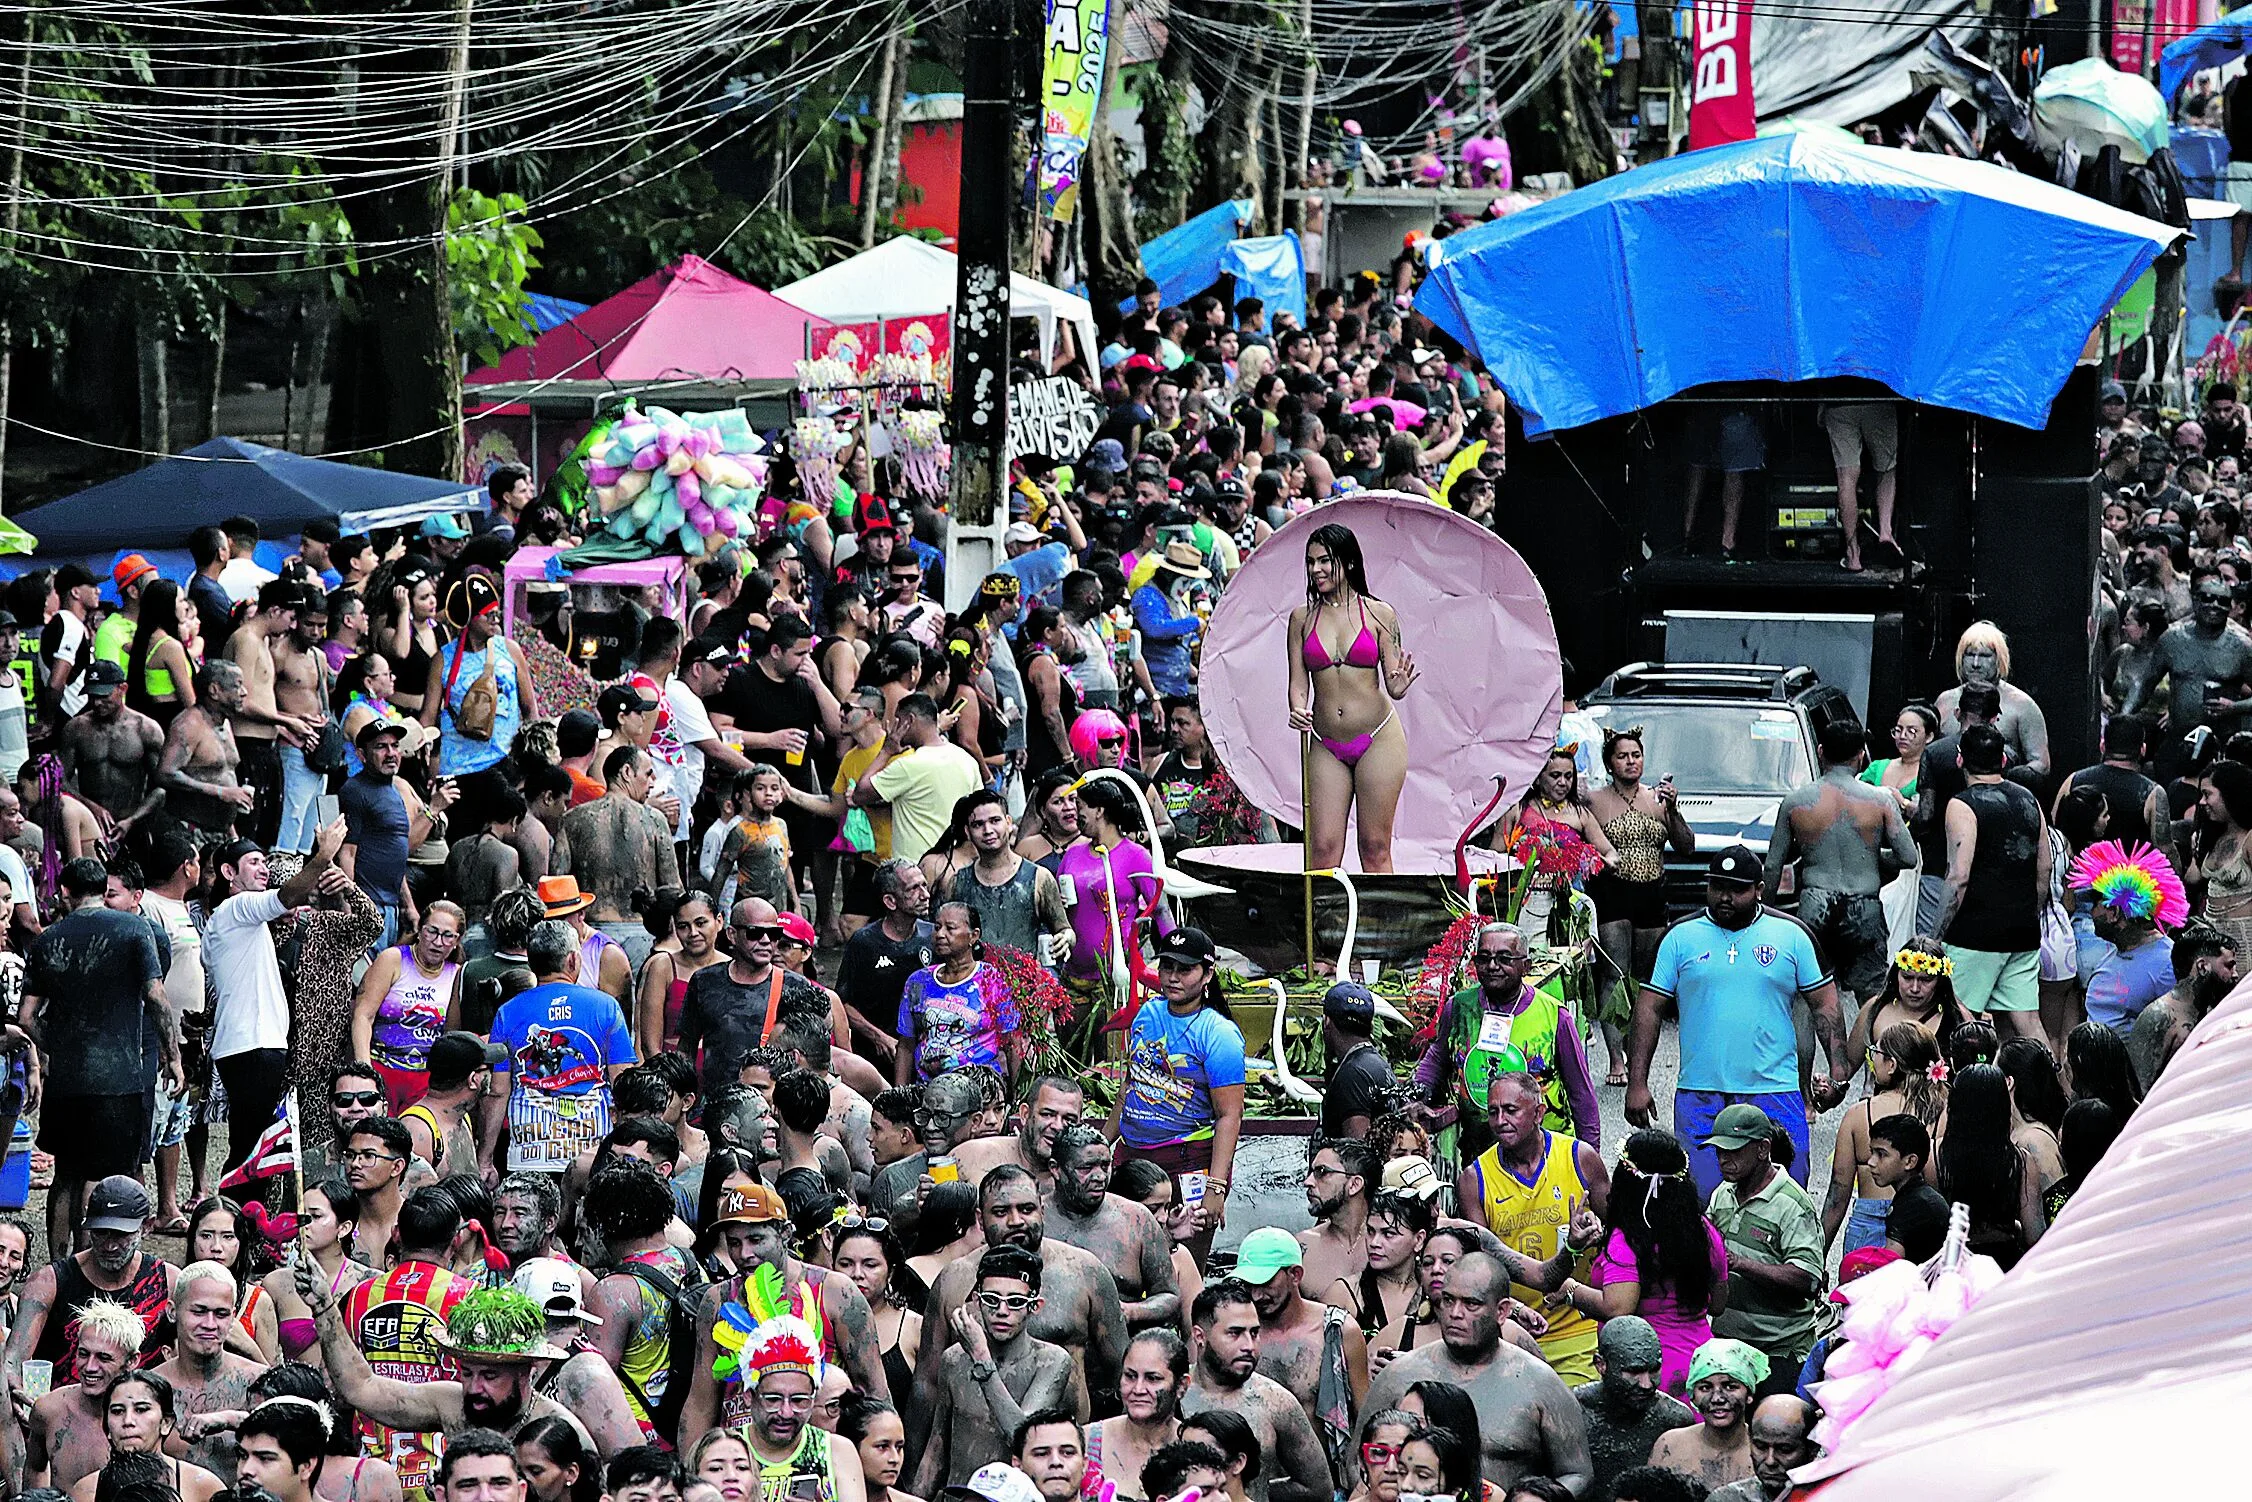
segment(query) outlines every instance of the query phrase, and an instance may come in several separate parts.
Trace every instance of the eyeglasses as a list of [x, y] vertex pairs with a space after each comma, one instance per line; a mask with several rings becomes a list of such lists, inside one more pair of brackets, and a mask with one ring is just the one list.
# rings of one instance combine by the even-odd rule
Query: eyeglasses
[[772, 1394], [761, 1392], [755, 1395], [760, 1406], [770, 1411], [801, 1413], [810, 1412], [814, 1406], [814, 1393]]
[[1035, 1296], [1026, 1294], [1004, 1294], [980, 1290], [977, 1295], [978, 1300], [985, 1309], [996, 1312], [1004, 1310], [1011, 1312], [1021, 1312], [1029, 1308], [1036, 1300]]
[[332, 1093], [331, 1105], [338, 1108], [360, 1106], [373, 1106], [381, 1103], [384, 1097], [381, 1091], [372, 1091]]
[[1404, 1450], [1404, 1446], [1371, 1441], [1362, 1443], [1360, 1451], [1365, 1465], [1372, 1467], [1386, 1467], [1396, 1462]]
[[917, 1126], [925, 1126], [937, 1123], [959, 1121], [974, 1115], [975, 1111], [952, 1111], [917, 1108], [913, 1114], [913, 1123]]
[[354, 1149], [346, 1152], [344, 1156], [347, 1162], [374, 1161], [404, 1161], [399, 1156], [390, 1154], [374, 1149]]
[[1509, 951], [1480, 951], [1474, 956], [1476, 963], [1483, 964], [1514, 964], [1528, 960], [1530, 955]]

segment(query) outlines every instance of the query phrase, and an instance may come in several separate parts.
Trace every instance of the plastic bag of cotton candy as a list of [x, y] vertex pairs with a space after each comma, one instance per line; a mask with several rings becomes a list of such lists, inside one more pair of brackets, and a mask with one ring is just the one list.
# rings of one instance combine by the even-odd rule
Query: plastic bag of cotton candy
[[1808, 1389], [1824, 1411], [1813, 1438], [1826, 1449], [1834, 1449], [1843, 1433], [1928, 1355], [1937, 1340], [2004, 1276], [2001, 1267], [1990, 1257], [1970, 1254], [1928, 1276], [1920, 1266], [1904, 1261], [1892, 1262], [1842, 1287], [1836, 1294], [1849, 1308], [1837, 1336], [1842, 1343], [1831, 1351], [1824, 1365], [1824, 1379]]
[[644, 412], [630, 402], [611, 430], [607, 443], [588, 457], [587, 474], [592, 501], [601, 525], [615, 536], [640, 538], [661, 547], [670, 543], [688, 558], [703, 558], [739, 535], [753, 534], [766, 478], [764, 447], [739, 409], [681, 414], [653, 405]]

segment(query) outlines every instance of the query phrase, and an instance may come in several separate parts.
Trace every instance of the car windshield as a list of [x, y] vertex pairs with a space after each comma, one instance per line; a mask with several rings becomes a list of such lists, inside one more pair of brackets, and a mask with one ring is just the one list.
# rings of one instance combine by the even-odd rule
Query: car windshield
[[1670, 774], [1679, 792], [1688, 796], [1779, 796], [1812, 780], [1812, 770], [1797, 716], [1791, 711], [1737, 704], [1619, 703], [1587, 706], [1587, 712], [1606, 727], [1640, 724], [1644, 733], [1646, 785], [1653, 785]]

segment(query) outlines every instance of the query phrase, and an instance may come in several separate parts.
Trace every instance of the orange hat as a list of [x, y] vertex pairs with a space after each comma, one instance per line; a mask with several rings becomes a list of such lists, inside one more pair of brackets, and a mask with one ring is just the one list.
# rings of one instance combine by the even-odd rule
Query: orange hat
[[573, 875], [543, 877], [537, 884], [536, 892], [544, 907], [546, 918], [561, 918], [584, 910], [595, 902], [594, 895], [582, 893]]
[[120, 591], [135, 584], [144, 583], [150, 578], [158, 574], [156, 567], [140, 553], [131, 553], [120, 558], [113, 564], [112, 575], [114, 584]]
[[713, 1224], [761, 1224], [787, 1221], [789, 1217], [785, 1203], [775, 1190], [760, 1182], [728, 1184], [722, 1190]]

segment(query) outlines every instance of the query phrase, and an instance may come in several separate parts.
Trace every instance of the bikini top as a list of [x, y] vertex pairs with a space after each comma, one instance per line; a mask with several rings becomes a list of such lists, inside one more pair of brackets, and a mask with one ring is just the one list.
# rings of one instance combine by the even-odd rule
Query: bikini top
[[1309, 672], [1340, 666], [1373, 669], [1381, 667], [1381, 650], [1375, 635], [1369, 626], [1365, 599], [1360, 604], [1362, 627], [1341, 661], [1330, 657], [1319, 635], [1319, 604], [1315, 606], [1309, 617], [1307, 636], [1302, 646], [1302, 661]]

